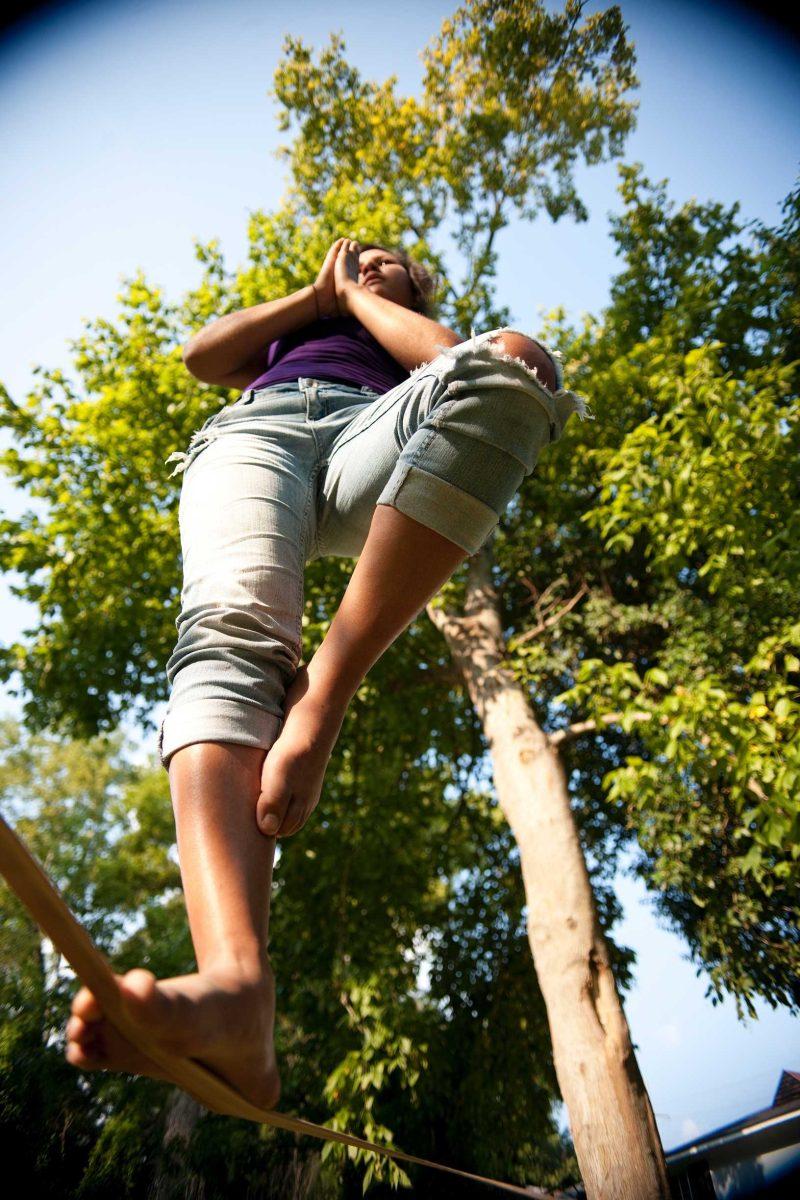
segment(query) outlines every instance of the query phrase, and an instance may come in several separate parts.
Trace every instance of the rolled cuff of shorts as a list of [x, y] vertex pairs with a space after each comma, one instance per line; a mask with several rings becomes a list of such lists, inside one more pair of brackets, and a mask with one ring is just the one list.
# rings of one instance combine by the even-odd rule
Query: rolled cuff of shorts
[[283, 723], [283, 718], [252, 705], [226, 699], [203, 699], [182, 705], [174, 711], [166, 714], [160, 728], [158, 748], [161, 765], [168, 770], [169, 758], [177, 750], [196, 742], [226, 742], [269, 749], [277, 738]]
[[414, 465], [407, 465], [405, 472], [397, 481], [393, 475], [375, 503], [390, 505], [460, 546], [470, 555], [476, 554], [499, 521], [498, 515], [488, 506], [459, 487]]

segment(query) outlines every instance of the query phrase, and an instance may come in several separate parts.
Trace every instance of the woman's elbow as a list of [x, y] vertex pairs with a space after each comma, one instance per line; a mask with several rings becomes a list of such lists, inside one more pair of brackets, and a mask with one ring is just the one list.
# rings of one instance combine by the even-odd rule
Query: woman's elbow
[[193, 337], [182, 347], [182, 361], [188, 372], [203, 383], [207, 381], [203, 378], [202, 355], [198, 350]]

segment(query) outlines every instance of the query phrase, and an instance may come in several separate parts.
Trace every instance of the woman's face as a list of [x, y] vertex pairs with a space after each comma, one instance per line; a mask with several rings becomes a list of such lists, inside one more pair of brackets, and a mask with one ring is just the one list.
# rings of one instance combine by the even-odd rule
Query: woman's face
[[411, 308], [414, 300], [410, 279], [404, 266], [391, 252], [378, 248], [372, 248], [359, 253], [359, 284], [400, 305]]

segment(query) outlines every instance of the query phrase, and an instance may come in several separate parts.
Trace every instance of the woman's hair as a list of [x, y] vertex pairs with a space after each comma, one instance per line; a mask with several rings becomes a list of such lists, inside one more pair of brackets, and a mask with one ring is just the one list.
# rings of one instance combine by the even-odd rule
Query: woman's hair
[[374, 248], [385, 250], [395, 256], [405, 268], [409, 277], [412, 293], [412, 308], [426, 316], [431, 315], [434, 305], [434, 296], [439, 284], [439, 279], [420, 263], [413, 259], [404, 251], [379, 243], [359, 243], [359, 252]]

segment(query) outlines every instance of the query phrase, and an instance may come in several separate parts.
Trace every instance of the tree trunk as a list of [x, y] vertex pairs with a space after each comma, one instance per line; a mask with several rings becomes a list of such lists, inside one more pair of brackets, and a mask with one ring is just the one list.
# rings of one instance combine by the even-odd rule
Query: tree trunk
[[613, 976], [570, 803], [563, 766], [528, 704], [527, 696], [503, 663], [505, 649], [497, 595], [491, 580], [491, 552], [488, 544], [471, 559], [464, 612], [460, 617], [428, 605], [427, 614], [443, 634], [465, 681], [489, 744], [498, 801], [518, 844], [528, 909], [528, 935], [537, 976], [546, 1005], [556, 1071], [588, 1200], [665, 1200], [670, 1194], [663, 1151], [652, 1108], [637, 1064], [626, 1019]]

